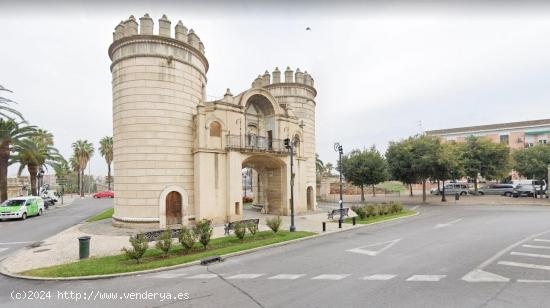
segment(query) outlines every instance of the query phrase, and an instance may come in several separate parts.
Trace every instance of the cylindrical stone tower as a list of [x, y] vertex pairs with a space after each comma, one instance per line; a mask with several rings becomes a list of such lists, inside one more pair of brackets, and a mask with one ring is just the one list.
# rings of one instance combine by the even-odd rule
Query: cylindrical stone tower
[[158, 34], [154, 34], [154, 22], [146, 13], [138, 24], [133, 16], [116, 26], [113, 36], [114, 41], [109, 48], [109, 56], [112, 61], [113, 118], [115, 211], [113, 217], [113, 224], [131, 227], [149, 226], [162, 228], [172, 225], [186, 224], [195, 214], [194, 204], [193, 119], [198, 105], [204, 102], [208, 62], [204, 54], [204, 45], [192, 29], [188, 31], [181, 21], [173, 29], [169, 20], [163, 15], [159, 21]]

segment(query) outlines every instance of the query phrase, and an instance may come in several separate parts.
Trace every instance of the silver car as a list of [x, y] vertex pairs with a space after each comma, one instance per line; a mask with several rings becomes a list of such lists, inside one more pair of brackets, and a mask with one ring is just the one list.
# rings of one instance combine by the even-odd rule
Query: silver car
[[512, 184], [490, 184], [490, 185], [478, 189], [478, 193], [481, 195], [500, 195], [509, 197], [513, 195], [514, 189], [514, 185]]
[[[454, 195], [458, 193], [460, 195], [467, 195], [469, 190], [469, 188], [468, 184], [460, 183], [449, 183], [444, 186], [445, 195]], [[443, 187], [440, 191], [436, 188], [435, 188], [430, 191], [430, 193], [435, 195], [439, 195], [443, 193]]]

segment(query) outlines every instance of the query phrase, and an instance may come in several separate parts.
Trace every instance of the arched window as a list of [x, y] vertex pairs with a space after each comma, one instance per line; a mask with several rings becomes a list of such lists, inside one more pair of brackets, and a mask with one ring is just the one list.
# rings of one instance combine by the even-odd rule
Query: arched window
[[219, 122], [215, 121], [214, 121], [210, 123], [210, 127], [209, 128], [210, 132], [210, 136], [215, 137], [221, 137], [221, 125]]

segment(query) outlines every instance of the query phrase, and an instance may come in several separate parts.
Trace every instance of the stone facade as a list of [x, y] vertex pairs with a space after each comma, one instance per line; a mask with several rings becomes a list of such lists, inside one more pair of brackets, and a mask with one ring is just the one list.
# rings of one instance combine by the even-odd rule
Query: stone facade
[[267, 71], [254, 80], [250, 89], [234, 96], [228, 89], [222, 100], [205, 102], [206, 74], [209, 68], [203, 43], [195, 32], [178, 21], [173, 35], [170, 21], [164, 15], [159, 21], [159, 33], [153, 34], [154, 21], [146, 14], [138, 23], [133, 16], [116, 26], [109, 52], [112, 63], [115, 210], [112, 221], [117, 225], [135, 227], [146, 225], [164, 227], [171, 225], [190, 224], [199, 219], [210, 219], [217, 223], [236, 220], [242, 218], [242, 168], [252, 168], [257, 190], [254, 194], [254, 203], [262, 205], [267, 213], [286, 215], [290, 214], [290, 152], [284, 147], [283, 140], [288, 137], [295, 143], [294, 171], [294, 204], [297, 213], [315, 209], [315, 91], [313, 78], [307, 73], [287, 68], [283, 74], [277, 69], [271, 74]]

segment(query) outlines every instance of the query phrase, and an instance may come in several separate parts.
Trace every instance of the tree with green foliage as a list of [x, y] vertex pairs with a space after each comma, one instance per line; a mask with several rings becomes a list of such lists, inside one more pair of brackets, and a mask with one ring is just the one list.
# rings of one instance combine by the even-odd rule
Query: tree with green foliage
[[74, 153], [74, 157], [77, 158], [80, 177], [79, 181], [80, 195], [82, 197], [84, 197], [83, 183], [84, 173], [86, 167], [92, 156], [93, 156], [94, 150], [93, 144], [86, 140], [78, 140], [72, 144], [72, 146]]
[[388, 176], [386, 161], [373, 145], [369, 150], [353, 150], [342, 158], [342, 171], [345, 178], [354, 185], [361, 187], [361, 201], [365, 202], [364, 191], [364, 185], [372, 186], [372, 193], [375, 197], [375, 185], [383, 181], [387, 180]]
[[474, 181], [474, 186], [475, 192], [477, 195], [478, 187], [478, 176], [491, 180], [505, 177], [510, 171], [510, 151], [507, 145], [493, 142], [486, 138], [474, 136], [470, 136], [466, 138], [465, 142], [462, 146], [463, 155], [464, 173], [468, 178]]
[[412, 159], [412, 168], [414, 173], [422, 183], [422, 191], [423, 189], [422, 197], [424, 204], [426, 201], [426, 184], [428, 179], [434, 177], [435, 173], [435, 166], [441, 146], [441, 143], [439, 138], [432, 136], [422, 135], [410, 138], [412, 144], [411, 149]]
[[441, 201], [444, 202], [446, 201], [445, 190], [445, 180], [453, 180], [463, 177], [463, 161], [462, 157], [463, 155], [462, 146], [458, 144], [454, 143], [442, 143], [437, 153], [437, 159], [434, 164], [434, 170], [433, 179], [435, 179], [442, 182], [442, 197]]
[[316, 153], [315, 155], [316, 163], [316, 172], [317, 176], [321, 176], [324, 174], [325, 170], [324, 162], [319, 158], [319, 154]]
[[[14, 118], [24, 121], [22, 114], [20, 112], [13, 108], [9, 107], [10, 104], [17, 104], [13, 100], [9, 99], [6, 97], [0, 96], [0, 117], [4, 117], [5, 118], [14, 120]], [[12, 91], [0, 85], [0, 94], [2, 91], [5, 92], [13, 93]]]
[[7, 177], [9, 162], [14, 144], [16, 144], [20, 141], [31, 136], [35, 133], [35, 126], [27, 126], [23, 123], [19, 123], [13, 120], [0, 118], [0, 202], [6, 201], [8, 197], [7, 193], [8, 189], [7, 184]]
[[111, 190], [111, 166], [113, 159], [113, 137], [109, 136], [104, 136], [100, 141], [100, 145], [99, 150], [101, 155], [104, 157], [108, 167], [108, 174], [107, 178], [108, 186], [108, 190]]
[[548, 180], [548, 167], [550, 164], [550, 146], [546, 145], [537, 145], [537, 146], [516, 150], [512, 152], [513, 165], [513, 169], [517, 171], [523, 177], [539, 180]]
[[397, 180], [409, 186], [410, 196], [413, 196], [412, 185], [419, 182], [418, 176], [413, 168], [413, 158], [411, 150], [412, 148], [412, 137], [398, 142], [390, 142], [389, 146], [385, 154], [388, 169], [391, 179]]

